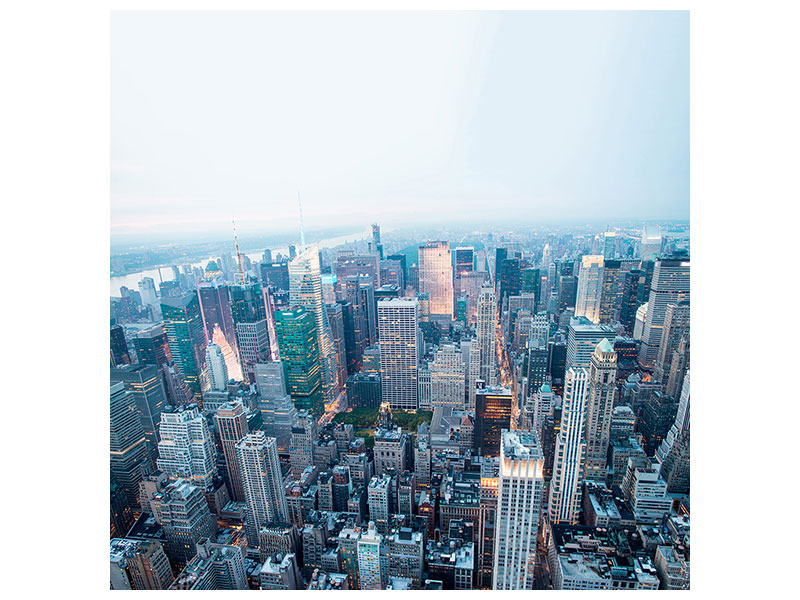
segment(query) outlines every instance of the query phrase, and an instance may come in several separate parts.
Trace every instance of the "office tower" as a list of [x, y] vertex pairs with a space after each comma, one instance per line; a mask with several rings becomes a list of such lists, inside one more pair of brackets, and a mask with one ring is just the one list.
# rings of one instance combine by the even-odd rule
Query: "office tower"
[[613, 321], [622, 299], [625, 281], [625, 275], [628, 265], [623, 265], [623, 261], [612, 259], [604, 259], [601, 280], [601, 296], [598, 313], [598, 321], [601, 323], [609, 323]]
[[379, 256], [375, 254], [367, 255], [357, 255], [350, 251], [340, 251], [337, 258], [336, 269], [335, 269], [340, 288], [349, 277], [360, 276], [369, 277], [373, 287], [379, 287], [381, 284], [380, 269], [380, 260]]
[[321, 285], [323, 304], [335, 304], [337, 300], [336, 288], [337, 290], [337, 278], [335, 273], [321, 273]]
[[435, 354], [434, 360], [430, 363], [431, 379], [431, 408], [449, 406], [463, 411], [465, 402], [465, 367], [461, 350], [450, 344], [444, 344]]
[[373, 373], [356, 373], [347, 378], [347, 399], [348, 407], [353, 408], [378, 408], [382, 400], [380, 375]]
[[690, 432], [689, 406], [690, 402], [690, 371], [687, 370], [684, 378], [678, 410], [675, 421], [656, 452], [655, 457], [658, 463], [660, 475], [666, 483], [670, 493], [689, 493], [690, 485], [690, 454], [689, 450]]
[[570, 307], [576, 307], [577, 296], [578, 278], [572, 275], [560, 275], [558, 281], [558, 310], [562, 311]]
[[509, 297], [519, 295], [521, 290], [520, 258], [507, 258], [502, 261], [497, 282], [498, 282], [498, 299], [501, 309], [503, 304]]
[[489, 285], [485, 285], [481, 288], [478, 300], [477, 312], [476, 343], [480, 350], [480, 377], [488, 384], [495, 376], [496, 352], [495, 344], [496, 328], [496, 307], [494, 289]]
[[535, 392], [539, 391], [541, 387], [548, 384], [549, 378], [547, 367], [548, 359], [548, 351], [546, 345], [531, 345], [529, 342], [528, 355], [527, 381], [528, 396]]
[[159, 429], [160, 439], [158, 446], [159, 457], [157, 463], [158, 468], [172, 480], [185, 479], [205, 490], [210, 486], [217, 475], [216, 460], [216, 452], [213, 440], [206, 421], [195, 404], [178, 407], [167, 407], [162, 411]]
[[381, 242], [380, 233], [380, 228], [378, 224], [372, 224], [371, 228], [372, 230], [372, 240], [369, 248], [371, 252], [377, 254], [381, 258], [383, 258], [383, 247]]
[[571, 368], [567, 370], [562, 407], [560, 429], [556, 438], [553, 472], [549, 490], [548, 513], [550, 523], [578, 523], [581, 497], [582, 473], [584, 468], [586, 445], [584, 438], [584, 426], [586, 398], [589, 384], [589, 373], [586, 368]]
[[536, 557], [537, 536], [543, 497], [543, 456], [536, 434], [531, 431], [511, 431], [503, 430], [500, 451], [498, 493], [492, 589], [505, 590], [534, 589], [534, 576]]
[[388, 584], [389, 558], [388, 547], [383, 536], [376, 529], [374, 523], [370, 522], [368, 530], [360, 535], [357, 544], [357, 554], [360, 589], [365, 590], [384, 590]]
[[319, 338], [316, 331], [316, 324], [313, 313], [301, 307], [285, 311], [275, 311], [275, 322], [281, 361], [285, 370], [286, 384], [289, 394], [302, 406], [312, 408], [317, 411], [321, 411], [321, 378], [319, 354]]
[[454, 251], [455, 272], [457, 276], [465, 273], [474, 271], [475, 252], [473, 247], [457, 247]]
[[429, 489], [431, 478], [431, 442], [430, 429], [427, 423], [423, 422], [418, 426], [417, 431], [416, 441], [414, 449], [414, 475], [417, 489]]
[[449, 241], [433, 241], [419, 247], [419, 292], [428, 293], [430, 300], [430, 315], [446, 317], [448, 321], [453, 317], [453, 273]]
[[162, 324], [158, 324], [137, 334], [133, 341], [138, 362], [155, 366], [159, 369], [172, 360], [172, 356], [166, 334]]
[[196, 552], [196, 543], [205, 538], [213, 537], [217, 530], [217, 524], [210, 510], [205, 496], [200, 488], [183, 479], [177, 479], [161, 491], [155, 491], [149, 501], [155, 519], [163, 529], [166, 541], [165, 550], [173, 564], [182, 565], [192, 558]]
[[115, 537], [125, 536], [130, 529], [134, 522], [133, 512], [129, 503], [124, 489], [119, 483], [112, 472], [110, 475], [110, 534], [112, 538]]
[[498, 386], [489, 386], [476, 390], [476, 411], [474, 435], [474, 448], [480, 451], [481, 456], [500, 456], [501, 430], [511, 428], [512, 406], [512, 394], [510, 389]]
[[268, 438], [263, 431], [255, 431], [247, 434], [242, 440], [235, 444], [235, 450], [248, 511], [247, 520], [247, 534], [249, 546], [258, 546], [258, 530], [265, 525], [276, 521], [285, 522], [289, 520], [288, 511], [275, 438]]
[[337, 357], [337, 375], [339, 388], [344, 389], [347, 381], [347, 361], [343, 312], [341, 304], [337, 304], [335, 300], [330, 304], [326, 304], [326, 308], [331, 329], [331, 341]]
[[369, 275], [350, 275], [344, 279], [344, 297], [353, 307], [354, 331], [357, 345], [363, 353], [363, 348], [376, 343], [377, 322], [374, 289], [374, 281]]
[[383, 286], [396, 286], [401, 296], [405, 286], [405, 280], [403, 266], [401, 261], [396, 259], [385, 259], [380, 261], [381, 279]]
[[499, 281], [500, 272], [502, 263], [508, 256], [508, 250], [504, 248], [497, 247], [495, 253], [494, 269], [492, 274], [495, 281]]
[[195, 546], [195, 556], [177, 577], [169, 588], [173, 590], [243, 590], [248, 589], [248, 577], [244, 560], [244, 552], [241, 547], [234, 545], [213, 543], [208, 539], [201, 539]]
[[682, 339], [689, 337], [690, 329], [690, 307], [688, 302], [682, 302], [678, 304], [668, 304], [666, 308], [662, 336], [653, 371], [653, 376], [655, 380], [661, 383], [666, 387], [671, 370], [673, 360]]
[[318, 436], [317, 422], [315, 418], [305, 410], [298, 412], [295, 424], [292, 426], [289, 446], [290, 460], [292, 473], [295, 478], [299, 477], [305, 468], [313, 464], [313, 448]]
[[658, 258], [661, 252], [662, 242], [661, 228], [657, 225], [648, 225], [643, 228], [639, 249], [639, 257], [646, 260]]
[[604, 338], [614, 339], [616, 335], [613, 329], [607, 325], [599, 325], [591, 323], [586, 317], [570, 318], [568, 331], [565, 371], [571, 368], [589, 368], [591, 361], [591, 356], [599, 342]]
[[165, 329], [176, 370], [184, 379], [195, 399], [199, 401], [201, 397], [200, 375], [204, 365], [205, 350], [206, 342], [198, 298], [195, 293], [189, 293], [176, 297], [162, 297], [161, 306]]
[[652, 367], [656, 359], [661, 341], [667, 306], [671, 304], [679, 304], [684, 301], [689, 302], [690, 282], [690, 267], [688, 255], [676, 253], [669, 257], [657, 260], [655, 266], [653, 274], [646, 318], [642, 334], [642, 344], [640, 348], [639, 361], [643, 367]]
[[284, 262], [275, 262], [269, 261], [261, 264], [260, 267], [261, 281], [263, 286], [267, 286], [274, 290], [280, 290], [289, 291], [288, 263]]
[[523, 295], [529, 293], [534, 295], [537, 309], [540, 306], [542, 297], [541, 292], [541, 276], [539, 268], [529, 267], [521, 270], [521, 287], [520, 291]]
[[342, 318], [344, 334], [344, 340], [346, 360], [346, 367], [348, 376], [361, 371], [361, 361], [363, 350], [362, 346], [356, 344], [356, 331], [354, 307], [350, 302], [342, 300], [337, 302], [342, 308]]
[[551, 386], [554, 392], [560, 396], [563, 392], [563, 386], [566, 370], [567, 342], [563, 335], [559, 334], [555, 339], [549, 340], [547, 345], [548, 357], [548, 363], [547, 367], [548, 373], [551, 379]]
[[665, 388], [665, 393], [670, 396], [675, 397], [678, 395], [684, 376], [688, 369], [690, 360], [690, 346], [688, 334], [680, 340], [677, 348], [673, 354], [673, 358], [671, 362], [670, 369]]
[[115, 538], [110, 540], [111, 584], [111, 589], [160, 590], [168, 589], [173, 580], [173, 576], [169, 561], [160, 542], [153, 540], [139, 540]]
[[268, 361], [270, 356], [269, 336], [265, 298], [260, 284], [254, 283], [231, 286], [229, 288], [231, 316], [233, 320], [236, 338], [236, 343], [243, 376], [248, 383], [254, 382], [254, 364]]
[[589, 388], [585, 403], [586, 408], [585, 427], [586, 456], [584, 465], [584, 480], [604, 481], [606, 477], [606, 463], [610, 434], [611, 420], [616, 391], [615, 380], [617, 368], [617, 354], [605, 337], [597, 346], [591, 358], [589, 373]]
[[206, 348], [206, 362], [211, 390], [216, 391], [222, 391], [226, 390], [228, 381], [228, 373], [223, 354], [221, 349], [218, 345], [211, 343]]
[[475, 408], [475, 398], [477, 382], [481, 377], [480, 371], [481, 365], [481, 360], [480, 347], [475, 339], [471, 341], [461, 341], [462, 349], [465, 349], [468, 363], [466, 377], [467, 392], [466, 399], [466, 409], [474, 412]]
[[305, 307], [315, 317], [323, 398], [325, 404], [331, 404], [336, 400], [339, 393], [336, 359], [336, 354], [334, 350], [328, 317], [322, 302], [320, 260], [318, 247], [314, 245], [304, 249], [289, 265], [290, 287], [290, 300], [293, 305], [299, 305]]
[[152, 469], [147, 446], [147, 440], [135, 407], [134, 393], [126, 390], [123, 382], [110, 385], [110, 468], [112, 476], [124, 490], [128, 505], [138, 514], [139, 508], [138, 488], [140, 482]]
[[218, 327], [231, 347], [236, 348], [235, 328], [231, 310], [231, 301], [229, 287], [216, 283], [205, 284], [198, 288], [198, 297], [207, 339], [212, 341], [214, 334], [214, 329]]
[[404, 284], [402, 287], [408, 286], [410, 282], [409, 279], [409, 273], [406, 261], [406, 254], [395, 254], [385, 257], [389, 260], [396, 261], [399, 265], [403, 275], [402, 279]]
[[633, 339], [638, 341], [642, 340], [646, 320], [649, 306], [647, 302], [638, 308], [636, 312], [634, 326], [632, 336]]
[[605, 232], [603, 240], [603, 255], [605, 260], [616, 258], [617, 252], [617, 237], [616, 232]]
[[584, 316], [593, 323], [600, 323], [600, 310], [604, 264], [604, 257], [597, 255], [582, 256], [578, 280], [575, 308], [575, 317]]
[[617, 313], [617, 318], [624, 327], [627, 335], [631, 335], [633, 331], [636, 313], [636, 311], [640, 305], [639, 299], [643, 293], [639, 291], [645, 284], [645, 272], [641, 269], [632, 269], [624, 275], [623, 291]]
[[133, 393], [134, 405], [147, 440], [149, 455], [153, 461], [156, 457], [156, 449], [158, 442], [158, 426], [161, 412], [168, 403], [165, 388], [158, 370], [155, 366], [137, 363], [119, 366], [110, 370], [110, 379], [112, 384], [122, 382], [127, 390]]
[[390, 509], [391, 479], [389, 475], [375, 475], [370, 481], [368, 487], [368, 503], [370, 520], [380, 532], [386, 533], [388, 528]]
[[233, 401], [222, 405], [215, 413], [215, 419], [225, 461], [231, 498], [239, 503], [245, 501], [238, 461], [236, 455], [235, 445], [249, 432], [247, 417], [241, 401]]
[[478, 299], [482, 285], [488, 280], [488, 272], [484, 270], [477, 270], [464, 272], [455, 276], [454, 288], [454, 292], [457, 296], [462, 295], [466, 295], [467, 301], [467, 323], [471, 324], [476, 322], [477, 314]]
[[131, 361], [122, 326], [118, 324], [112, 324], [110, 328], [111, 367], [129, 364]]
[[383, 300], [378, 303], [378, 320], [382, 401], [389, 402], [392, 408], [409, 409], [413, 410], [417, 408], [417, 368], [418, 364], [417, 349], [418, 340], [417, 315], [418, 303], [416, 299], [404, 298], [403, 299]]

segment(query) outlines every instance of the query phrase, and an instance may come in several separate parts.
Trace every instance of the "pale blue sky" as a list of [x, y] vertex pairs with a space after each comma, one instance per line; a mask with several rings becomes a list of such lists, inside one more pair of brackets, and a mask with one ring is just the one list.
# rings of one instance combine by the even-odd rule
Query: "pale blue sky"
[[550, 220], [689, 219], [689, 21], [688, 12], [339, 13], [133, 12], [113, 14], [111, 33], [111, 200], [112, 236], [145, 232], [229, 230], [234, 214], [241, 232], [297, 228], [297, 191], [301, 190], [306, 228], [378, 221], [389, 226], [429, 219], [546, 221]]

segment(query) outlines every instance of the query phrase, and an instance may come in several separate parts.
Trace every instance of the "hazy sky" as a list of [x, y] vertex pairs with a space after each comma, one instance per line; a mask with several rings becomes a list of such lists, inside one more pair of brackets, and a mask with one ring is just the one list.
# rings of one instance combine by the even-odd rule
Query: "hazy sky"
[[384, 226], [449, 218], [480, 220], [518, 216], [520, 220], [587, 219], [689, 219], [689, 18], [687, 12], [352, 13], [132, 12], [113, 14], [111, 25], [111, 202], [112, 236], [146, 233], [229, 230], [233, 215], [241, 232], [297, 227], [297, 190], [302, 194], [305, 223], [308, 228], [380, 221]]

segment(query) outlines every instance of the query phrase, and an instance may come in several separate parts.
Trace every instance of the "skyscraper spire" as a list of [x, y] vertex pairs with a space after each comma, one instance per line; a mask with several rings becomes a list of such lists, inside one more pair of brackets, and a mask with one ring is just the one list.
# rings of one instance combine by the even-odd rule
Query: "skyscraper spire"
[[235, 219], [233, 219], [233, 228], [238, 264], [238, 277], [240, 285], [244, 285], [245, 281], [243, 268], [241, 255], [239, 250], [238, 239], [235, 226]]
[[301, 249], [300, 247], [301, 253], [305, 248], [305, 240], [303, 220], [302, 206], [300, 197], [300, 193], [298, 189], [298, 203], [300, 223], [300, 234], [301, 238], [300, 243]]

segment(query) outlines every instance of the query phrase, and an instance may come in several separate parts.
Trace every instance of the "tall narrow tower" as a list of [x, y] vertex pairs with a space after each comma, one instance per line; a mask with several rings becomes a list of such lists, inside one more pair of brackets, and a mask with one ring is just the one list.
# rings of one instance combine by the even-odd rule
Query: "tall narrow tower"
[[224, 404], [216, 411], [215, 418], [227, 469], [228, 479], [232, 498], [238, 502], [246, 501], [243, 489], [239, 465], [236, 455], [235, 446], [249, 431], [248, 421], [241, 400]]
[[430, 311], [431, 315], [447, 316], [451, 320], [453, 316], [453, 273], [449, 241], [433, 241], [419, 247], [419, 275], [420, 293], [429, 293], [430, 301]]
[[478, 299], [476, 334], [476, 342], [480, 351], [480, 376], [488, 385], [495, 376], [495, 366], [496, 360], [495, 347], [496, 325], [496, 302], [494, 290], [490, 283], [481, 287]]
[[418, 365], [417, 346], [417, 299], [396, 298], [378, 301], [378, 319], [382, 402], [389, 402], [392, 408], [414, 410], [418, 407], [417, 384], [417, 369]]
[[587, 450], [584, 471], [584, 479], [604, 481], [606, 476], [606, 464], [610, 433], [611, 418], [616, 388], [615, 381], [617, 366], [617, 354], [605, 337], [597, 346], [591, 357], [591, 363], [589, 373], [589, 389], [586, 405], [585, 430], [586, 450]]

